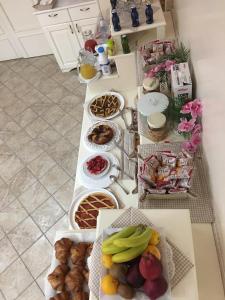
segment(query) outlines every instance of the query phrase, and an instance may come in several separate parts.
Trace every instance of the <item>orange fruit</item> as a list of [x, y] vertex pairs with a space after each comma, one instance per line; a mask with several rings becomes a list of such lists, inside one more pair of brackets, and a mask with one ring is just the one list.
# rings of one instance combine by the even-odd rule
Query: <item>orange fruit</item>
[[161, 254], [158, 248], [154, 245], [148, 245], [148, 246], [144, 253], [150, 253], [156, 257], [156, 258], [160, 260], [161, 258]]
[[151, 237], [149, 243], [149, 244], [154, 245], [155, 245], [155, 246], [159, 244], [160, 240], [160, 235], [156, 230], [152, 229]]
[[102, 264], [106, 269], [110, 269], [111, 268], [113, 264], [112, 259], [112, 255], [110, 255], [102, 254]]
[[119, 284], [119, 281], [110, 275], [105, 275], [101, 280], [101, 288], [104, 294], [107, 295], [115, 295], [117, 292]]

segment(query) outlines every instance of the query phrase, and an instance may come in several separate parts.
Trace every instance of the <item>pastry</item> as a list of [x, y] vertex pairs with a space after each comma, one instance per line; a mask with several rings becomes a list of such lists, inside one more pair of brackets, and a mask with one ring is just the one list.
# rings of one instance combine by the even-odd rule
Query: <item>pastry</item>
[[78, 225], [80, 229], [91, 228], [96, 228], [97, 218], [99, 211], [99, 209], [115, 209], [116, 207], [113, 200], [112, 199], [109, 195], [102, 193], [95, 193], [91, 194], [81, 201], [75, 214], [75, 221]]
[[76, 292], [74, 295], [74, 296], [73, 300], [88, 300], [89, 298], [89, 294], [86, 292], [82, 291], [80, 292]]
[[93, 247], [93, 243], [88, 243], [88, 246], [86, 251], [86, 255], [88, 258], [91, 254]]
[[71, 256], [71, 260], [73, 264], [82, 265], [86, 264], [85, 263], [86, 252], [88, 245], [89, 244], [85, 243], [81, 242], [76, 245], [73, 245], [71, 248], [70, 252]]
[[90, 142], [91, 142], [98, 145], [103, 145], [110, 142], [114, 136], [114, 132], [112, 128], [110, 126], [101, 124], [103, 125], [100, 125], [96, 126], [88, 136], [89, 143]]
[[71, 299], [70, 294], [70, 293], [66, 291], [61, 293], [55, 295], [55, 296], [50, 298], [49, 300], [69, 300]]
[[85, 278], [84, 277], [82, 272], [83, 270], [83, 266], [77, 265], [75, 265], [71, 271], [66, 275], [65, 282], [66, 287], [68, 291], [79, 292], [83, 290], [83, 286]]
[[67, 263], [68, 257], [69, 259], [70, 249], [73, 243], [70, 239], [66, 238], [62, 238], [62, 239], [56, 242], [54, 246], [55, 248], [55, 255], [57, 260], [59, 260], [59, 262], [63, 264]]
[[60, 291], [60, 292], [64, 290], [65, 286], [65, 277], [69, 270], [69, 269], [68, 265], [64, 264], [60, 264], [62, 265], [58, 265], [51, 274], [48, 275], [48, 280], [54, 290]]
[[106, 94], [93, 100], [91, 104], [90, 105], [90, 109], [91, 111], [96, 117], [107, 118], [113, 115], [118, 112], [120, 106], [120, 102], [117, 96], [113, 95]]

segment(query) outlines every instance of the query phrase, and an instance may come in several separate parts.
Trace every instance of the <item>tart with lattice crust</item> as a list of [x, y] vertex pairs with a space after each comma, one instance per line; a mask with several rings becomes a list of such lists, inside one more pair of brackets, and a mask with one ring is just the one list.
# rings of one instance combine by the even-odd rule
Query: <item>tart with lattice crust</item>
[[78, 225], [80, 229], [87, 229], [96, 228], [97, 218], [99, 211], [99, 209], [115, 209], [116, 207], [114, 200], [108, 195], [103, 193], [95, 193], [88, 195], [86, 198], [81, 201], [75, 214], [75, 221]]

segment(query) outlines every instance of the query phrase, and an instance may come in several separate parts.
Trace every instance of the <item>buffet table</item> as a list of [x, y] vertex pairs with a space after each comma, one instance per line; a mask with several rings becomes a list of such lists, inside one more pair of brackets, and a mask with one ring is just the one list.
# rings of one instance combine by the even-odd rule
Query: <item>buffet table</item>
[[[190, 219], [188, 211], [182, 211], [181, 215], [179, 211], [169, 210], [157, 210], [156, 214], [151, 210], [150, 214], [152, 219], [157, 220], [161, 219], [162, 225], [169, 228], [173, 227], [177, 230], [170, 234], [181, 237], [177, 241], [182, 250], [193, 260], [195, 255], [195, 266], [181, 283], [177, 286], [173, 292], [173, 299], [177, 299], [224, 300], [223, 289], [216, 249], [211, 224], [190, 224]], [[80, 162], [84, 160], [91, 153], [84, 144], [84, 136], [87, 130], [93, 122], [89, 117], [86, 108], [88, 103], [93, 97], [102, 92], [110, 90], [110, 87], [113, 87], [113, 80], [109, 80], [107, 86], [109, 87], [96, 88], [95, 86], [87, 88], [86, 96], [84, 106], [84, 113], [81, 133], [80, 146], [78, 156], [77, 174], [79, 174]], [[138, 207], [138, 194], [131, 194], [127, 195], [115, 184], [111, 184], [110, 189], [115, 194], [119, 201], [121, 208], [127, 208], [131, 206]], [[100, 212], [97, 230], [97, 236], [102, 229], [108, 225], [114, 216], [111, 212]], [[128, 90], [124, 89], [119, 91], [126, 98], [126, 105], [134, 107], [136, 96], [138, 92], [138, 88]], [[84, 189], [80, 181], [79, 176], [76, 176], [73, 200], [80, 191]], [[133, 180], [122, 180], [123, 185], [130, 191], [136, 186]], [[121, 156], [120, 150], [114, 148], [112, 152], [119, 160]], [[113, 120], [120, 125], [124, 129], [125, 127], [122, 119], [119, 117]], [[165, 222], [169, 216], [174, 215], [173, 222]], [[129, 123], [129, 113], [127, 113], [127, 119]], [[120, 211], [116, 211], [115, 216], [120, 213]], [[186, 249], [188, 239], [190, 242]], [[145, 140], [140, 139], [143, 144]], [[194, 240], [194, 245], [192, 239], [192, 233]], [[195, 273], [197, 273], [197, 280]]]

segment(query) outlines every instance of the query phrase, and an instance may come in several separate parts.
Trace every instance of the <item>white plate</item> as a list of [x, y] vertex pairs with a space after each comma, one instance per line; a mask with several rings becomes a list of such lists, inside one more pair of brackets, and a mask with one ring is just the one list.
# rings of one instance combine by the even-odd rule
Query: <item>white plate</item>
[[[106, 175], [111, 167], [111, 161], [107, 155], [102, 153], [98, 154], [97, 154], [89, 156], [81, 165], [82, 171], [83, 174], [88, 177], [94, 180], [96, 180]], [[96, 174], [92, 174], [88, 171], [87, 162], [96, 157], [96, 156], [100, 156], [107, 161], [107, 165], [105, 169], [100, 173], [95, 175]]]
[[[68, 238], [72, 240], [74, 242], [94, 242], [96, 237], [96, 230], [92, 230], [88, 229], [90, 230], [86, 230], [66, 231], [57, 231], [55, 237], [55, 242], [61, 239], [62, 238]], [[53, 272], [55, 268], [59, 265], [59, 263], [55, 257], [55, 251], [53, 248], [53, 253], [51, 263], [51, 265], [47, 274], [44, 280], [45, 284], [45, 287], [44, 292], [46, 300], [48, 300], [56, 295], [56, 291], [52, 288], [47, 279], [48, 275], [49, 274]]]
[[145, 116], [148, 116], [154, 113], [158, 112], [162, 112], [166, 110], [169, 104], [169, 100], [167, 96], [161, 93], [153, 92], [152, 93], [148, 93], [142, 96], [140, 100], [139, 100], [137, 104], [137, 108], [140, 113]]
[[[112, 181], [110, 179], [110, 175], [114, 175], [114, 176], [118, 177], [119, 173], [119, 171], [114, 167], [112, 167], [113, 164], [118, 165], [119, 165], [119, 161], [118, 160], [113, 154], [109, 153], [105, 153], [106, 158], [107, 157], [110, 162], [110, 168], [106, 174], [104, 176], [96, 178], [92, 178], [85, 174], [83, 167], [83, 165], [86, 160], [86, 158], [84, 162], [81, 162], [81, 164], [79, 168], [79, 172], [80, 178], [82, 185], [88, 188], [105, 188], [109, 187], [112, 183]], [[101, 154], [100, 152], [99, 155], [103, 156], [102, 152]]]
[[[121, 129], [118, 124], [115, 123], [111, 121], [99, 121], [91, 126], [86, 133], [84, 138], [85, 144], [89, 149], [97, 152], [102, 151], [108, 151], [112, 150], [115, 146], [114, 142], [119, 143], [121, 139], [122, 133]], [[100, 125], [106, 125], [112, 128], [114, 132], [114, 136], [111, 141], [103, 145], [99, 145], [91, 142], [88, 140], [88, 135], [91, 134], [91, 133], [95, 127], [99, 126]]]
[[[159, 300], [171, 300], [171, 288], [170, 283], [175, 274], [175, 266], [173, 260], [173, 254], [172, 249], [166, 240], [163, 229], [152, 226], [152, 227], [160, 233], [160, 242], [158, 246], [157, 246], [159, 249], [162, 256], [161, 260], [163, 267], [163, 275], [165, 279], [166, 279], [168, 284], [168, 288], [165, 294], [159, 298], [156, 299]], [[118, 295], [119, 294], [111, 296], [104, 295], [100, 287], [99, 292], [99, 299], [104, 300], [123, 300], [123, 298]], [[107, 227], [103, 232], [103, 241], [108, 236], [122, 229], [123, 228], [117, 228]], [[144, 294], [145, 293], [137, 292], [135, 296], [132, 300], [147, 300], [150, 298]], [[101, 275], [102, 278], [106, 273], [106, 269], [102, 266]], [[96, 261], [96, 263], [100, 263], [98, 262]]]
[[[91, 117], [92, 118], [96, 120], [109, 120], [115, 117], [120, 114], [120, 111], [122, 111], [124, 107], [125, 103], [125, 99], [124, 98], [121, 94], [114, 92], [105, 92], [98, 95], [91, 99], [89, 103], [88, 104], [88, 108], [87, 106], [88, 112]], [[120, 106], [118, 111], [112, 115], [106, 118], [100, 117], [95, 116], [91, 111], [90, 108], [90, 106], [94, 100], [100, 97], [104, 96], [106, 95], [113, 95], [117, 97], [120, 102]]]
[[75, 221], [75, 214], [78, 208], [80, 203], [87, 197], [91, 194], [96, 193], [102, 193], [108, 195], [113, 200], [115, 205], [118, 210], [119, 206], [119, 205], [117, 200], [113, 193], [112, 193], [105, 189], [101, 189], [95, 188], [96, 189], [91, 189], [87, 191], [81, 192], [77, 198], [73, 199], [69, 211], [69, 220], [70, 226], [74, 229], [80, 229], [78, 225]]

